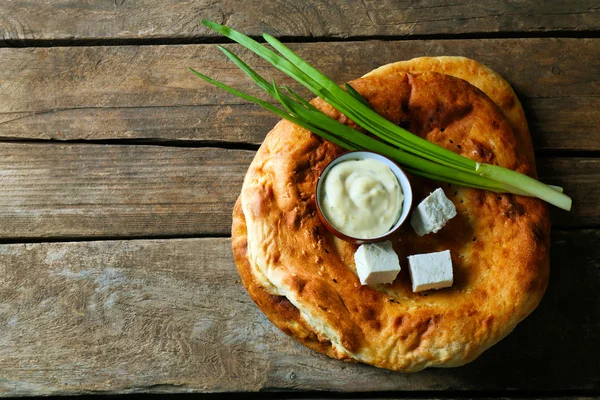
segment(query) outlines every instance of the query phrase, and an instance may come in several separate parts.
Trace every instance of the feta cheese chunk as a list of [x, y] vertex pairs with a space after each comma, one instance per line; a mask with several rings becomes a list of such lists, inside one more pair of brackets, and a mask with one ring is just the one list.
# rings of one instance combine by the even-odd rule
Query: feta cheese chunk
[[438, 188], [421, 202], [412, 213], [410, 222], [417, 235], [422, 236], [431, 233], [435, 233], [442, 229], [449, 220], [456, 216], [456, 209], [454, 205], [445, 195], [442, 189]]
[[453, 283], [453, 276], [452, 263], [450, 254], [450, 250], [446, 250], [440, 252], [421, 254], [408, 257], [409, 265], [409, 272], [412, 282], [412, 288], [413, 292], [418, 292], [431, 289], [438, 289], [446, 287], [450, 287]]
[[382, 243], [364, 244], [359, 247], [354, 256], [355, 263], [358, 276], [362, 285], [367, 285], [393, 282], [400, 270], [400, 266], [398, 257], [396, 253], [393, 249], [390, 240]]

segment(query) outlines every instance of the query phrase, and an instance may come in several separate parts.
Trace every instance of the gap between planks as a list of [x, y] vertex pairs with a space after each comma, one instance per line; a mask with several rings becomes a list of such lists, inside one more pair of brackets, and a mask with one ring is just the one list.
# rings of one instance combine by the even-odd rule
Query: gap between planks
[[[76, 144], [99, 145], [136, 146], [150, 146], [165, 147], [188, 148], [219, 148], [233, 150], [244, 150], [257, 151], [261, 145], [257, 143], [243, 142], [235, 142], [215, 140], [191, 140], [179, 139], [175, 140], [151, 138], [119, 139], [70, 139], [64, 140], [52, 138], [48, 139], [28, 139], [20, 138], [0, 137], [0, 143], [23, 144], [32, 144], [65, 145]], [[537, 149], [535, 152], [536, 158], [563, 157], [594, 158], [600, 157], [600, 149], [591, 150], [567, 149]]]
[[[423, 399], [434, 400], [450, 400], [469, 399], [490, 400], [495, 399], [500, 400], [513, 399], [534, 400], [538, 399], [555, 400], [569, 399], [584, 400], [599, 400], [600, 392], [589, 392], [584, 390], [550, 391], [525, 391], [521, 390], [511, 391], [467, 391], [463, 392], [451, 390], [447, 390], [442, 393], [434, 391], [415, 391], [411, 392], [389, 391], [367, 392], [369, 393], [354, 392], [341, 394], [337, 392], [311, 391], [292, 392], [288, 390], [277, 391], [271, 390], [259, 392], [261, 400], [276, 400], [287, 399], [291, 400], [328, 399], [348, 400], [353, 399], [390, 399], [419, 400]], [[112, 394], [106, 394], [106, 392], [91, 392], [96, 394], [77, 395], [77, 400], [98, 400], [98, 395], [102, 395], [104, 400], [116, 400], [120, 399], [135, 400], [164, 400], [166, 393], [171, 400], [198, 399], [198, 394], [170, 393], [169, 388], [177, 390], [178, 386], [162, 385], [153, 385], [149, 387], [152, 391], [131, 392], [126, 395]], [[244, 400], [256, 398], [259, 393], [251, 392], [221, 392], [217, 393], [202, 393], [201, 398], [205, 400]], [[68, 396], [48, 396], [46, 400], [73, 400], [73, 395]]]
[[[528, 39], [561, 38], [586, 39], [600, 38], [600, 30], [568, 31], [559, 31], [533, 32], [521, 32], [517, 31], [505, 32], [476, 32], [448, 34], [426, 34], [409, 36], [405, 35], [372, 35], [340, 37], [292, 36], [276, 36], [280, 41], [288, 43], [317, 43], [383, 41], [410, 41], [433, 40], [468, 40], [491, 39]], [[204, 37], [173, 37], [141, 38], [67, 39], [0, 39], [0, 48], [23, 48], [74, 47], [98, 47], [131, 46], [182, 45], [207, 44], [232, 44], [232, 41], [221, 36], [208, 36]], [[267, 42], [261, 36], [251, 35], [248, 36], [261, 43]]]
[[[94, 145], [138, 146], [176, 147], [177, 148], [218, 148], [232, 150], [246, 150], [257, 151], [261, 145], [256, 143], [223, 141], [217, 140], [175, 140], [150, 138], [122, 139], [72, 139], [64, 140], [51, 138], [49, 139], [26, 139], [20, 138], [0, 137], [0, 144], [4, 143], [17, 144], [36, 144], [59, 145], [81, 144]], [[588, 153], [596, 153], [588, 151], [570, 152], [566, 151], [566, 156], [574, 156], [573, 153], [580, 153], [586, 155], [574, 155], [580, 157], [587, 157], [592, 156]], [[600, 150], [597, 154], [600, 155]]]
[[[39, 244], [93, 242], [126, 241], [170, 240], [203, 239], [230, 239], [231, 235], [227, 233], [214, 232], [216, 233], [198, 234], [187, 234], [164, 235], [118, 236], [100, 236], [78, 237], [73, 236], [57, 237], [46, 237], [0, 238], [0, 245], [25, 244]], [[552, 233], [563, 233], [565, 234], [575, 232], [591, 231], [600, 229], [600, 225], [588, 227], [566, 227], [552, 228]]]

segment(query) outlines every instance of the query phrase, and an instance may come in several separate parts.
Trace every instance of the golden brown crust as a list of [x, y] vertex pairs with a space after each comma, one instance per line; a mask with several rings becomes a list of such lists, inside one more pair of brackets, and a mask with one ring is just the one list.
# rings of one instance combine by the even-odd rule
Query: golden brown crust
[[532, 142], [524, 112], [520, 102], [510, 84], [494, 71], [488, 67], [468, 58], [452, 56], [443, 56], [439, 57], [422, 57], [385, 65], [372, 71], [364, 76], [383, 76], [399, 72], [409, 72], [413, 73], [426, 72], [436, 72], [465, 80], [482, 91], [499, 107], [510, 124], [524, 154], [528, 158], [529, 164], [533, 166], [533, 171], [535, 175], [535, 162]]
[[318, 337], [300, 316], [299, 310], [289, 302], [286, 297], [269, 294], [253, 277], [247, 255], [247, 233], [245, 221], [239, 197], [234, 207], [232, 229], [232, 246], [234, 258], [240, 277], [252, 299], [263, 311], [269, 320], [285, 333], [312, 349], [336, 358], [342, 358], [332, 349], [330, 341]]
[[[470, 361], [507, 334], [536, 307], [546, 288], [548, 276], [549, 220], [546, 206], [538, 200], [510, 195], [501, 195], [418, 179], [412, 180], [417, 201], [440, 185], [456, 206], [458, 214], [439, 234], [417, 237], [409, 226], [404, 226], [394, 246], [401, 259], [402, 270], [394, 284], [374, 287], [361, 286], [355, 274], [353, 256], [356, 247], [333, 238], [322, 226], [315, 214], [314, 185], [319, 173], [328, 161], [343, 150], [286, 121], [282, 121], [269, 133], [249, 169], [233, 217], [232, 237], [234, 257], [241, 277], [251, 297], [275, 325], [307, 346], [336, 358], [357, 360], [381, 367], [403, 371], [416, 371], [429, 366], [458, 366]], [[519, 101], [498, 76], [471, 60], [444, 58], [437, 63], [430, 60], [383, 67], [352, 83], [378, 113], [424, 138], [475, 160], [500, 165], [534, 175], [533, 154], [526, 125], [513, 106]], [[406, 262], [406, 255], [451, 249], [456, 283], [451, 288], [420, 294], [411, 291]], [[497, 104], [475, 87], [451, 74], [475, 80], [483, 90], [491, 90], [496, 97], [512, 96], [512, 100]], [[332, 117], [352, 123], [318, 98], [314, 104]], [[424, 71], [432, 64], [442, 72], [452, 70], [450, 75]]]

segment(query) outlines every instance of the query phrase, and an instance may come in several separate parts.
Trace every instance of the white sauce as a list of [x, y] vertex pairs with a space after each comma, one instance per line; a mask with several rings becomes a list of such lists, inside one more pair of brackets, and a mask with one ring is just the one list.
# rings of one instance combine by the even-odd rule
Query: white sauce
[[322, 185], [321, 211], [330, 224], [343, 233], [354, 238], [367, 239], [378, 237], [388, 233], [398, 220], [401, 214], [404, 196], [397, 178], [390, 168], [382, 162], [372, 159], [343, 161], [332, 167], [325, 176]]

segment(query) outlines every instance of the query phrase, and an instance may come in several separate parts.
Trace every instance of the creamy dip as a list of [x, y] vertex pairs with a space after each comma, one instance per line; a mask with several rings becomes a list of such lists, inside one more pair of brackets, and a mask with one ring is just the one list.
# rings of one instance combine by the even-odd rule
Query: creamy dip
[[361, 239], [369, 239], [381, 236], [389, 232], [401, 215], [404, 196], [397, 178], [390, 168], [386, 164], [373, 159], [343, 161], [333, 166], [325, 176], [322, 185], [321, 211], [325, 217], [336, 229], [349, 236]]

